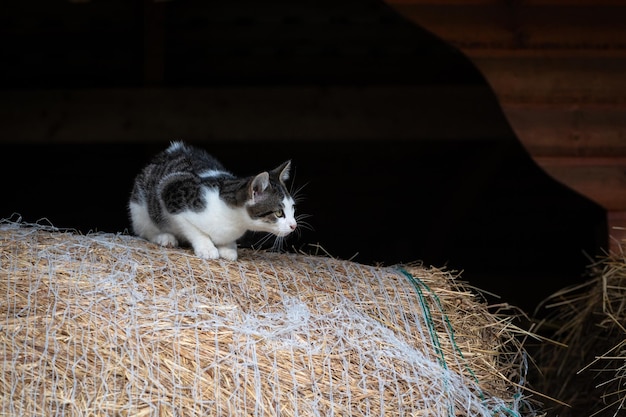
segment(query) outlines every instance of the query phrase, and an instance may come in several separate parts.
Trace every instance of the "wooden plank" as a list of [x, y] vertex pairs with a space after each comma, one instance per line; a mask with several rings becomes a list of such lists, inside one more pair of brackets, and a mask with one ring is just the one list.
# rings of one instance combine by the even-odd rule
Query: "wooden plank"
[[535, 157], [564, 156], [571, 157], [626, 156], [626, 106], [542, 105], [523, 105], [503, 104], [505, 114], [517, 136], [531, 154]]
[[545, 55], [546, 51], [566, 50], [573, 54], [578, 50], [599, 53], [610, 51], [624, 55], [626, 47], [624, 40], [626, 36], [626, 4], [614, 3], [579, 2], [575, 4], [540, 2], [499, 2], [443, 3], [388, 0], [388, 3], [402, 15], [462, 50], [471, 57], [476, 54], [489, 55], [490, 51], [509, 51], [514, 54], [522, 50], [534, 50]]
[[626, 158], [547, 157], [534, 157], [535, 161], [550, 175], [557, 180], [591, 199], [610, 211], [623, 211], [626, 206]]
[[618, 106], [626, 106], [626, 56], [618, 58], [610, 57], [581, 58], [548, 56], [544, 57], [523, 57], [507, 57], [473, 58], [472, 60], [485, 76], [497, 95], [502, 104], [521, 103], [540, 104], [553, 103], [594, 105], [603, 104]]
[[[3, 143], [45, 142], [56, 143], [167, 141], [177, 138], [192, 140], [315, 140], [319, 139], [362, 140], [497, 140], [511, 136], [505, 118], [498, 117], [500, 110], [489, 89], [484, 86], [459, 86], [379, 85], [366, 87], [350, 86], [319, 87], [309, 86], [268, 86], [156, 89], [9, 90], [0, 95], [0, 136]], [[454, 123], [450, 123], [449, 114], [454, 114]]]

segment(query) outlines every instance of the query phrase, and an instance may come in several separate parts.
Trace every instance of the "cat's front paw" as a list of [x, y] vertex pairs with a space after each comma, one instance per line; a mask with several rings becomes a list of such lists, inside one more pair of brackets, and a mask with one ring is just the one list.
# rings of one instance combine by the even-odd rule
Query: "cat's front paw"
[[176, 247], [178, 246], [178, 242], [175, 236], [169, 233], [164, 233], [156, 235], [153, 239], [151, 239], [152, 242], [165, 247]]
[[231, 261], [236, 261], [238, 256], [236, 248], [228, 247], [220, 247], [219, 250], [218, 248], [220, 257], [226, 260]]
[[217, 259], [220, 257], [220, 253], [216, 247], [212, 245], [194, 245], [194, 251], [195, 255], [203, 259], [209, 260], [212, 259]]

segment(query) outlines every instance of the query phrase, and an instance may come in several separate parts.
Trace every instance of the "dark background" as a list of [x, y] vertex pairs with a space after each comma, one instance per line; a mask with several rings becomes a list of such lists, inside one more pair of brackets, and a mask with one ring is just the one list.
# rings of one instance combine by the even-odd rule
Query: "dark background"
[[[178, 138], [205, 147], [236, 174], [249, 175], [272, 168], [289, 157], [294, 162], [294, 188], [303, 187], [298, 210], [312, 227], [287, 240], [291, 248], [375, 265], [417, 261], [462, 272], [462, 279], [528, 311], [556, 290], [584, 279], [585, 269], [607, 244], [605, 210], [548, 177], [531, 159], [509, 127], [485, 80], [463, 55], [400, 16], [380, 1], [269, 2], [237, 1], [225, 3], [176, 0], [161, 4], [114, 1], [12, 3], [1, 17], [0, 30], [3, 39], [1, 88], [6, 95], [2, 103], [0, 173], [4, 180], [0, 202], [0, 218], [18, 213], [27, 223], [45, 218], [55, 226], [83, 231], [128, 232], [126, 205], [133, 178], [150, 157]], [[323, 94], [334, 92], [346, 109], [344, 114], [323, 102], [304, 110], [296, 92], [293, 104], [314, 121], [304, 124], [269, 98], [259, 103], [258, 112], [271, 115], [270, 127], [248, 116], [258, 108], [245, 101], [223, 104], [248, 129], [236, 137], [197, 132], [187, 135], [183, 118], [172, 137], [157, 135], [152, 139], [130, 118], [125, 138], [97, 136], [102, 123], [96, 120], [83, 141], [78, 133], [62, 135], [64, 127], [48, 120], [56, 105], [48, 103], [26, 123], [19, 115], [38, 104], [14, 102], [6, 97], [59, 90], [61, 95], [115, 89], [138, 91], [152, 88], [174, 90], [244, 91], [243, 98], [257, 98], [265, 91], [296, 91], [303, 86]], [[365, 125], [390, 108], [401, 110], [384, 131], [370, 135], [352, 127], [355, 119]], [[394, 92], [395, 102], [361, 103], [344, 90], [369, 91], [375, 87]], [[23, 138], [20, 133], [42, 123], [41, 136]], [[93, 106], [104, 112], [112, 111], [93, 93]], [[206, 121], [206, 133], [224, 121], [218, 118]], [[293, 140], [280, 127], [287, 124], [294, 127]], [[169, 114], [155, 114], [155, 119], [167, 119]], [[413, 122], [415, 131], [402, 130]], [[256, 240], [245, 238], [244, 246]]]

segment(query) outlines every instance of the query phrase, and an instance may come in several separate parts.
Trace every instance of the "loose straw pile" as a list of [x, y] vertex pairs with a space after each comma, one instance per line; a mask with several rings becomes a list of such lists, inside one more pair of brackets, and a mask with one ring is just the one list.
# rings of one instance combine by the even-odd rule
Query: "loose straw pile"
[[589, 268], [590, 280], [581, 285], [563, 289], [546, 300], [545, 307], [549, 313], [537, 331], [551, 332], [554, 339], [562, 344], [543, 344], [535, 356], [545, 382], [538, 382], [548, 394], [564, 401], [568, 406], [554, 406], [554, 414], [564, 417], [619, 416], [626, 414], [626, 259], [623, 253], [609, 255], [598, 259]]
[[47, 227], [5, 221], [0, 224], [0, 414], [20, 416], [262, 416], [536, 416], [535, 403], [525, 386], [526, 360], [512, 316], [492, 312], [448, 272], [419, 266], [375, 267], [324, 257], [241, 250], [238, 262], [200, 260], [186, 249], [165, 249], [124, 234], [93, 233], [84, 235]]

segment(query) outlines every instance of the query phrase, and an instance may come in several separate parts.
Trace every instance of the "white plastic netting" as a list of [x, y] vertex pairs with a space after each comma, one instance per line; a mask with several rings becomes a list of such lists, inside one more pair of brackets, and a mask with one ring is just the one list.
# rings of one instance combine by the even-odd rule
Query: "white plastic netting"
[[93, 233], [85, 235], [42, 226], [3, 221], [0, 226], [0, 414], [15, 416], [427, 416], [515, 416], [538, 415], [524, 393], [525, 354], [517, 342], [510, 320], [494, 315], [446, 271], [416, 266], [400, 268], [368, 266], [327, 257], [242, 250], [238, 262], [200, 260], [185, 249], [164, 249], [124, 234]]

